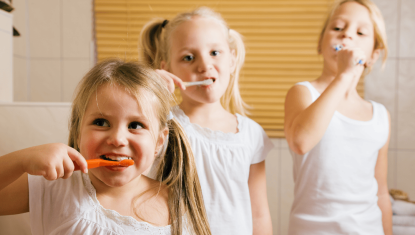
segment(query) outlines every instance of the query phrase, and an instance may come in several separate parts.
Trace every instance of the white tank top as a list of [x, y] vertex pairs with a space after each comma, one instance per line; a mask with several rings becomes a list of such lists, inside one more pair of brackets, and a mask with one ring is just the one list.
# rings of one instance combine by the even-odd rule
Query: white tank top
[[[304, 155], [298, 155], [291, 151], [293, 158], [295, 188], [294, 193], [294, 200], [290, 216], [289, 235], [302, 235], [365, 234], [376, 235], [383, 234], [382, 215], [377, 203], [378, 184], [375, 178], [375, 168], [379, 150], [383, 147], [387, 140], [389, 132], [389, 123], [387, 111], [382, 104], [371, 101], [373, 108], [373, 118], [368, 121], [360, 121], [349, 118], [336, 111], [335, 112], [325, 133], [320, 141], [314, 148]], [[297, 84], [305, 86], [310, 90], [313, 102], [321, 95], [309, 82], [301, 82]]]

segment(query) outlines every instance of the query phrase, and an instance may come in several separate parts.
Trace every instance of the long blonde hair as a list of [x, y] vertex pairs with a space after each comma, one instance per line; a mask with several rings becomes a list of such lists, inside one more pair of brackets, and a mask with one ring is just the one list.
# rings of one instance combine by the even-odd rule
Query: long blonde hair
[[159, 77], [157, 73], [151, 69], [137, 63], [131, 62], [126, 62], [116, 59], [109, 59], [98, 64], [87, 73], [78, 86], [75, 98], [72, 105], [72, 111], [70, 119], [70, 124], [69, 145], [79, 151], [78, 143], [80, 138], [80, 130], [83, 117], [92, 94], [101, 86], [105, 84], [114, 84], [124, 88], [126, 92], [136, 97], [140, 104], [147, 103], [142, 100], [151, 102], [148, 105], [156, 115], [160, 127], [159, 132], [168, 127], [169, 130], [167, 150], [161, 160], [156, 178], [161, 184], [166, 185], [169, 193], [168, 200], [168, 207], [172, 225], [171, 230], [171, 235], [181, 235], [185, 227], [192, 234], [210, 235], [210, 232], [193, 154], [188, 139], [179, 123], [174, 119], [168, 120], [170, 112], [170, 106], [173, 97], [167, 89], [163, 79]]
[[245, 58], [245, 47], [241, 36], [237, 31], [230, 29], [219, 13], [217, 13], [206, 7], [201, 7], [189, 12], [181, 13], [170, 21], [159, 18], [153, 20], [147, 23], [141, 31], [139, 48], [141, 60], [146, 64], [156, 69], [161, 69], [161, 61], [165, 61], [167, 65], [170, 65], [170, 48], [171, 36], [174, 29], [183, 22], [192, 20], [195, 17], [201, 17], [215, 20], [221, 24], [227, 38], [228, 45], [235, 53], [236, 64], [235, 69], [231, 74], [230, 82], [225, 93], [221, 98], [221, 103], [224, 108], [233, 114], [238, 113], [245, 116], [249, 107], [242, 99], [239, 88], [239, 77]]
[[[355, 2], [360, 4], [364, 6], [368, 9], [370, 18], [371, 18], [374, 27], [375, 41], [373, 50], [379, 49], [383, 52], [382, 65], [384, 65], [386, 61], [388, 53], [387, 38], [385, 24], [383, 17], [378, 7], [370, 0], [336, 0], [333, 4], [326, 19], [319, 37], [319, 47], [329, 22], [335, 11], [343, 4], [347, 2]], [[372, 69], [370, 65], [369, 70], [366, 74]]]

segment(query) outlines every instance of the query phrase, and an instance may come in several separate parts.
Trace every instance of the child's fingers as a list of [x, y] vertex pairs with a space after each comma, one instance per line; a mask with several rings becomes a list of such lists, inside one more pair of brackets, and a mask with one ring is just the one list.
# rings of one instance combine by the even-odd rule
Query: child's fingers
[[[77, 164], [80, 168], [80, 169], [83, 173], [87, 173], [88, 171], [88, 166], [86, 161], [84, 157], [76, 150], [68, 146], [68, 154], [69, 158]], [[71, 162], [72, 165], [73, 167], [73, 163]]]
[[69, 158], [64, 158], [63, 163], [64, 173], [62, 177], [61, 178], [65, 179], [69, 178], [72, 174], [74, 170], [74, 166], [73, 161]]
[[181, 88], [179, 89], [185, 90], [186, 88], [183, 82], [180, 78], [169, 72], [165, 70], [156, 70], [156, 71], [167, 83], [167, 84], [169, 91], [173, 93], [175, 89], [175, 85], [179, 86]]
[[186, 88], [186, 87], [181, 79], [173, 74], [170, 73], [171, 77], [176, 85], [180, 87], [180, 89], [185, 90]]
[[48, 180], [53, 181], [51, 180], [55, 180], [59, 177], [57, 177], [57, 173], [56, 168], [52, 168], [54, 167], [50, 168], [49, 168], [42, 174], [45, 179]]
[[172, 93], [173, 93], [175, 89], [175, 85], [173, 79], [169, 76], [167, 71], [158, 69], [154, 70], [165, 80], [167, 84], [166, 83], [168, 90]]

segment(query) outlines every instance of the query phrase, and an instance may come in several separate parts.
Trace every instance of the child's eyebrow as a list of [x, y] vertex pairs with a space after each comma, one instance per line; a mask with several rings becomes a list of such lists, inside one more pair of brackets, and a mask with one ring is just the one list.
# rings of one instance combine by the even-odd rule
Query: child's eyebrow
[[[112, 115], [112, 114], [107, 113], [103, 112], [95, 112], [90, 114], [89, 115], [89, 116], [96, 117], [110, 117], [117, 116], [117, 114]], [[129, 119], [133, 119], [148, 120], [148, 118], [144, 115], [129, 115], [128, 117]]]
[[[338, 16], [337, 17], [333, 17], [331, 21], [333, 23], [338, 23], [336, 22], [341, 21], [343, 23], [347, 23], [347, 21], [348, 21], [346, 17]], [[361, 21], [360, 23], [359, 21], [359, 26], [367, 27], [371, 27], [371, 24], [365, 21]]]

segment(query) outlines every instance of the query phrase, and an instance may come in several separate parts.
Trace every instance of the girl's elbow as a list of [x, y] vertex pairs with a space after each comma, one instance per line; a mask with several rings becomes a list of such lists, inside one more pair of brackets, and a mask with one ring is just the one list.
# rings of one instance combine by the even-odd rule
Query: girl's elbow
[[292, 151], [296, 153], [296, 154], [303, 155], [310, 151], [310, 150], [306, 145], [306, 144], [301, 143], [297, 143], [293, 145]]
[[309, 147], [309, 143], [307, 141], [297, 137], [298, 138], [288, 138], [287, 136], [287, 141], [290, 148], [294, 153], [301, 155], [303, 155], [310, 151], [312, 149]]

